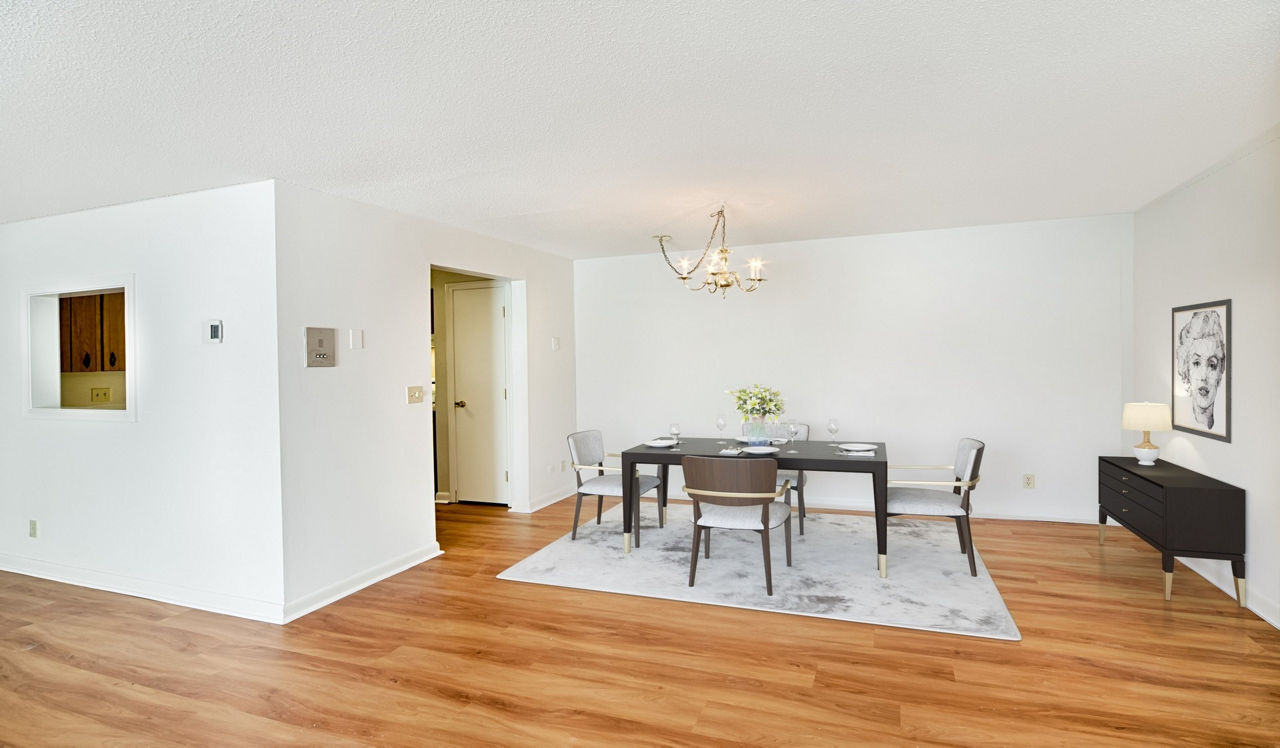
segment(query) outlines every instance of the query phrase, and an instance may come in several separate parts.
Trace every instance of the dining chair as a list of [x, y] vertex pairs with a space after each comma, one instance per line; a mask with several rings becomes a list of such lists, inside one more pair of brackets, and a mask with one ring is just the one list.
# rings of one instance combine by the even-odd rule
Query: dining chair
[[[976, 576], [976, 565], [969, 518], [971, 510], [971, 493], [980, 480], [980, 467], [985, 447], [984, 442], [970, 438], [961, 438], [958, 444], [954, 465], [917, 465], [889, 466], [889, 470], [948, 470], [955, 480], [888, 480], [887, 515], [949, 516], [955, 520], [962, 554], [967, 553], [971, 576]], [[944, 487], [951, 487], [950, 491], [937, 490]]]
[[[576, 539], [583, 496], [597, 496], [597, 525], [601, 522], [603, 500], [605, 496], [623, 496], [623, 478], [620, 467], [604, 466], [605, 457], [618, 455], [605, 453], [602, 432], [598, 430], [586, 430], [569, 434], [567, 440], [577, 484], [577, 490], [573, 528], [570, 540]], [[656, 476], [640, 474], [638, 478], [639, 489], [637, 497], [662, 485], [661, 479]], [[664, 525], [665, 507], [659, 506], [659, 527]], [[588, 474], [584, 480], [584, 471]]]
[[777, 461], [766, 458], [730, 458], [683, 456], [681, 463], [685, 480], [684, 490], [692, 500], [694, 516], [689, 579], [689, 586], [694, 587], [700, 540], [704, 546], [705, 557], [710, 559], [710, 530], [714, 528], [755, 531], [761, 534], [767, 595], [772, 595], [770, 531], [782, 524], [784, 528], [787, 567], [792, 565], [791, 542], [791, 507], [775, 500], [790, 490], [789, 482], [775, 490], [777, 475]]
[[[804, 491], [807, 480], [807, 476], [804, 470], [785, 470], [778, 470], [777, 484], [779, 488], [785, 481], [789, 481], [796, 495], [799, 518], [799, 534], [804, 536], [804, 521], [806, 514]], [[786, 423], [766, 423], [766, 434], [768, 438], [773, 439], [780, 438], [787, 439], [791, 438], [788, 428], [788, 423], [794, 423], [797, 427], [796, 440], [805, 441], [809, 440], [810, 428], [808, 424], [795, 422]], [[788, 507], [791, 503], [791, 491], [787, 491], [784, 502]], [[742, 432], [745, 437], [750, 424], [744, 422]]]

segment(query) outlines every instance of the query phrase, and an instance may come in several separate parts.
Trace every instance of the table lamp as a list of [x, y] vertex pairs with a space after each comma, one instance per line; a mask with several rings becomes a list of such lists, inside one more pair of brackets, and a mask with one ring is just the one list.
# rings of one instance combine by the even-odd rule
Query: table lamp
[[1127, 430], [1143, 431], [1143, 440], [1134, 447], [1134, 454], [1138, 459], [1138, 464], [1144, 466], [1153, 466], [1159, 454], [1159, 447], [1150, 441], [1150, 431], [1168, 431], [1172, 429], [1170, 407], [1165, 403], [1126, 403], [1123, 408], [1122, 427]]

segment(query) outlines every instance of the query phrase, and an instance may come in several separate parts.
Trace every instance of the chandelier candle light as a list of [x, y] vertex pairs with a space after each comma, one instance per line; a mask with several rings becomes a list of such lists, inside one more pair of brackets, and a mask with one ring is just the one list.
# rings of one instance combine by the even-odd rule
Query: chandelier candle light
[[[764, 281], [762, 261], [758, 258], [748, 260], [748, 276], [744, 284], [738, 273], [729, 269], [729, 258], [731, 251], [727, 246], [725, 239], [726, 220], [723, 206], [711, 216], [716, 219], [711, 233], [700, 259], [690, 267], [688, 257], [681, 257], [679, 269], [671, 261], [664, 242], [672, 237], [668, 235], [653, 235], [659, 242], [661, 252], [666, 262], [688, 290], [695, 291], [706, 290], [712, 294], [719, 292], [724, 298], [728, 288], [735, 287], [747, 293], [757, 290]], [[704, 279], [697, 285], [690, 285], [691, 274], [697, 271], [704, 261], [707, 262]], [[718, 230], [720, 237], [720, 246], [712, 257], [708, 260]]]

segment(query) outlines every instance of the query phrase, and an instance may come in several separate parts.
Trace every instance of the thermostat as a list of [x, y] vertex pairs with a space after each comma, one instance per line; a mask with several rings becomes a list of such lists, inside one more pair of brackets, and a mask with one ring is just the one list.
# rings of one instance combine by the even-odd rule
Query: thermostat
[[219, 343], [223, 342], [223, 325], [221, 320], [217, 319], [205, 320], [204, 327], [204, 343]]

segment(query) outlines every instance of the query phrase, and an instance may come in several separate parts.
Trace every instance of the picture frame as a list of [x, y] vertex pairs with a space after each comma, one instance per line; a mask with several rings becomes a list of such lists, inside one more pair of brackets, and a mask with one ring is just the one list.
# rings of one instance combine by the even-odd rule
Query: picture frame
[[1227, 442], [1231, 442], [1231, 380], [1232, 358], [1231, 333], [1231, 299], [1221, 300], [1172, 308], [1171, 347], [1172, 351], [1171, 394], [1172, 426], [1176, 430]]

